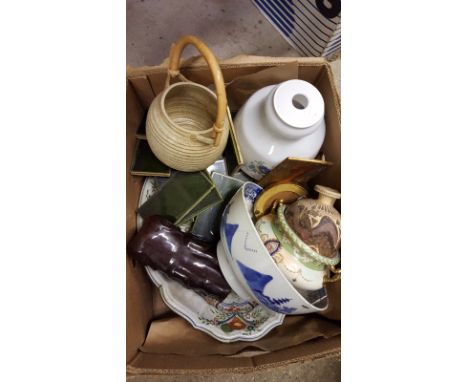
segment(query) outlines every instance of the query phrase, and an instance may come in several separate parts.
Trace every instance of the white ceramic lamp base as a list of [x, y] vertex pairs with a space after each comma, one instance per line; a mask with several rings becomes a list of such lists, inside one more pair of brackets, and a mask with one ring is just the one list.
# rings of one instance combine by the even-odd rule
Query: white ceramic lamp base
[[314, 86], [304, 80], [290, 80], [277, 85], [267, 86], [254, 93], [237, 113], [234, 124], [245, 164], [242, 169], [248, 175], [255, 179], [260, 179], [284, 159], [290, 156], [312, 159], [316, 157], [324, 141], [326, 128], [324, 118], [324, 103], [322, 95]]

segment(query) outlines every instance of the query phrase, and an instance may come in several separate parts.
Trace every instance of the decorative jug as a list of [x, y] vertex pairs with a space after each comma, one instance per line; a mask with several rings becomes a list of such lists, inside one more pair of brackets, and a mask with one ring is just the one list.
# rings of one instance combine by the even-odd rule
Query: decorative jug
[[335, 200], [341, 197], [339, 192], [328, 187], [317, 185], [313, 189], [319, 193], [318, 199], [307, 198], [298, 200], [285, 208], [284, 213], [285, 220], [289, 226], [300, 239], [315, 252], [321, 256], [329, 259], [335, 258], [339, 249], [341, 240], [341, 217], [339, 212], [333, 207]]

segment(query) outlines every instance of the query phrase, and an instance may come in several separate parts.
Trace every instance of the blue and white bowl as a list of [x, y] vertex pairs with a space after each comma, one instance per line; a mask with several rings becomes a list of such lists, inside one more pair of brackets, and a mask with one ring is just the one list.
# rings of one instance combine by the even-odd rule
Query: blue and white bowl
[[277, 266], [264, 245], [258, 233], [252, 220], [252, 213], [254, 201], [263, 189], [256, 184], [251, 182], [246, 182], [236, 193], [224, 210], [221, 225], [221, 235], [222, 249], [230, 267], [226, 267], [226, 259], [221, 269], [223, 274], [233, 290], [242, 297], [247, 293], [260, 304], [275, 312], [286, 314], [303, 314], [324, 311], [328, 305], [328, 300], [325, 289], [304, 292], [304, 294], [299, 293], [283, 274]]

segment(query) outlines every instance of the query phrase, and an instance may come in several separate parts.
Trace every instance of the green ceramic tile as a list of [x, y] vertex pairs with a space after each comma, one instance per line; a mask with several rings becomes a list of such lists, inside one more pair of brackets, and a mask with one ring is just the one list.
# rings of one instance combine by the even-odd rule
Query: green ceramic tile
[[203, 171], [190, 173], [178, 172], [166, 182], [159, 192], [151, 198], [139, 208], [137, 212], [144, 218], [156, 214], [167, 218], [176, 224], [185, 220], [194, 208], [206, 197], [210, 194], [214, 187], [214, 185]]
[[235, 193], [242, 185], [244, 181], [215, 172], [211, 175], [217, 190], [222, 198], [221, 202], [206, 210], [197, 216], [191, 231], [193, 234], [207, 241], [214, 241], [218, 239], [222, 212], [223, 212], [225, 207]]
[[138, 139], [136, 144], [131, 170], [131, 175], [148, 176], [162, 176], [169, 177], [171, 173], [171, 169], [159, 160], [153, 153], [147, 141]]
[[184, 223], [189, 220], [193, 219], [211, 208], [212, 208], [223, 201], [223, 199], [216, 187], [214, 187], [202, 201], [189, 212], [184, 218]]

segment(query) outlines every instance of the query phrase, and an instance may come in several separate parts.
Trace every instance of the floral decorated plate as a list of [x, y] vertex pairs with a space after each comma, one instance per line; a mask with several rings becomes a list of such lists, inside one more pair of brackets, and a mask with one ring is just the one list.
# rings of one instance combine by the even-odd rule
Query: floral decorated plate
[[[195, 328], [204, 332], [222, 342], [247, 341], [255, 341], [264, 336], [274, 328], [283, 323], [284, 315], [265, 309], [254, 301], [246, 300], [240, 297], [233, 291], [223, 300], [215, 296], [194, 291], [169, 278], [165, 274], [146, 266], [146, 271], [155, 285], [159, 287], [162, 298], [168, 307], [185, 319]], [[160, 178], [148, 177], [145, 181], [140, 195], [139, 206], [141, 205], [158, 190], [158, 182]], [[139, 216], [137, 222], [137, 230], [142, 226], [142, 220]]]

